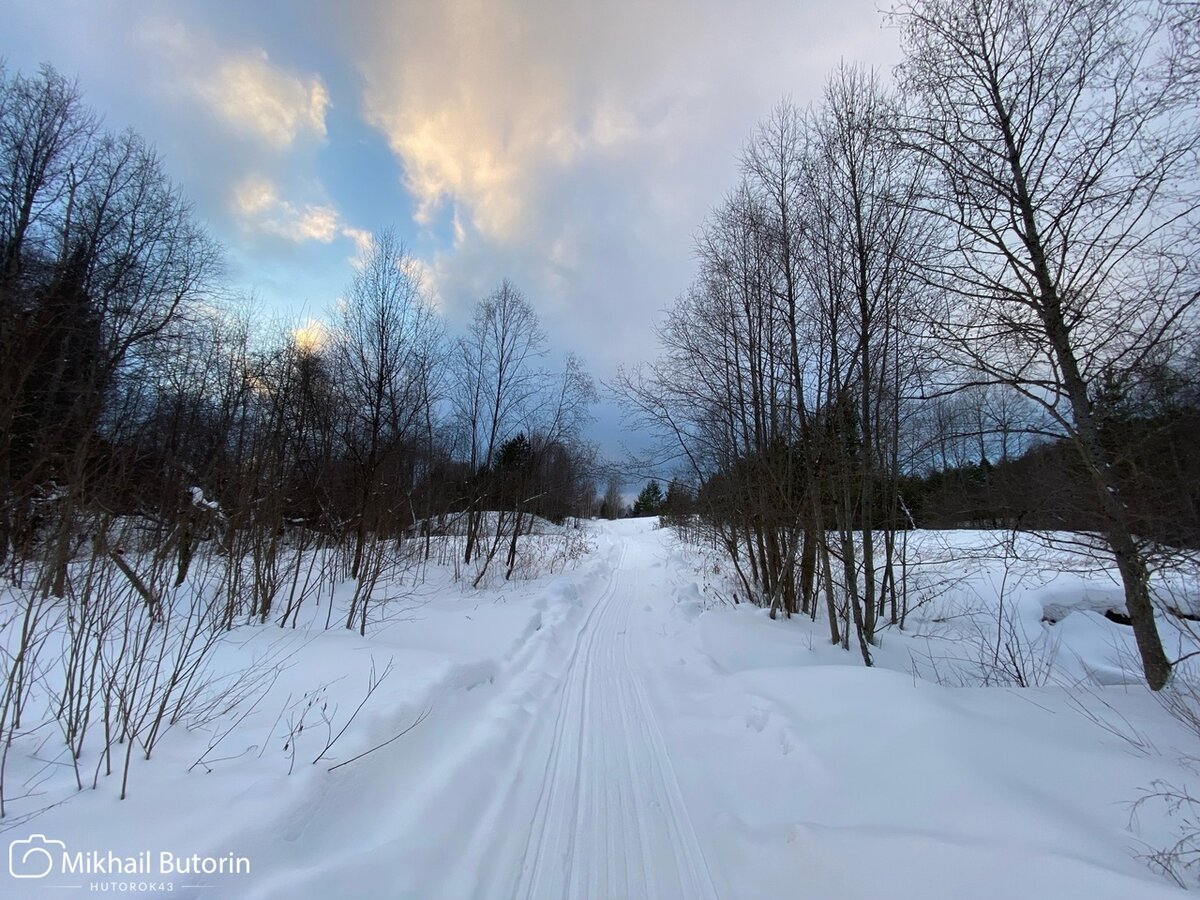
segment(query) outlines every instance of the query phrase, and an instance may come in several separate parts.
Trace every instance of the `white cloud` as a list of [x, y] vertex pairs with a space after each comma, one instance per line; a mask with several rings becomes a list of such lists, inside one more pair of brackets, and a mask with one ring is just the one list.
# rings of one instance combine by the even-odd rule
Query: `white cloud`
[[364, 229], [350, 227], [342, 225], [341, 234], [353, 241], [357, 252], [351, 261], [355, 268], [361, 268], [374, 247], [374, 238], [371, 232]]
[[231, 208], [239, 222], [247, 229], [280, 237], [295, 243], [310, 241], [328, 244], [339, 238], [345, 238], [353, 243], [356, 253], [353, 261], [361, 262], [372, 246], [372, 236], [368, 231], [347, 225], [334, 207], [324, 204], [297, 204], [281, 197], [274, 183], [262, 176], [252, 175], [238, 182], [232, 190]]
[[234, 128], [253, 135], [275, 148], [285, 149], [302, 137], [324, 139], [326, 135], [325, 116], [329, 103], [328, 92], [319, 77], [297, 75], [271, 65], [266, 51], [258, 50], [243, 56], [228, 59], [219, 65], [211, 80], [199, 86], [200, 94], [213, 109]]
[[234, 187], [233, 200], [235, 211], [243, 217], [247, 218], [260, 215], [270, 210], [280, 202], [273, 184], [269, 181], [263, 178], [252, 176], [245, 179]]
[[895, 35], [882, 31], [874, 0], [766, 0], [741, 10], [719, 0], [610, 0], [602, 5], [584, 0], [444, 0], [438, 3], [385, 4], [342, 22], [364, 83], [363, 116], [386, 137], [416, 203], [417, 222], [450, 226], [452, 245], [432, 259], [432, 279], [450, 316], [464, 319], [470, 304], [503, 277], [514, 277], [530, 295], [555, 333], [601, 362], [601, 368], [653, 351], [651, 317], [685, 287], [692, 267], [691, 239], [706, 213], [737, 180], [737, 153], [756, 122], [785, 94], [803, 103], [819, 95], [826, 73], [842, 58], [886, 64], [895, 59]]
[[176, 91], [198, 99], [231, 130], [246, 135], [275, 150], [285, 150], [301, 139], [322, 140], [326, 137], [325, 115], [330, 105], [329, 93], [319, 75], [297, 73], [272, 63], [267, 52], [260, 48], [229, 52], [218, 46], [211, 37], [176, 20], [152, 18], [143, 22], [138, 32], [141, 41], [156, 51], [170, 75], [168, 79]]
[[596, 141], [595, 131], [610, 145], [634, 134], [632, 128], [623, 128], [613, 106], [600, 113], [581, 107], [580, 86], [571, 74], [576, 48], [566, 46], [557, 31], [571, 25], [576, 15], [556, 3], [527, 7], [515, 2], [489, 4], [452, 0], [446, 3], [394, 5], [381, 12], [381, 21], [373, 21], [359, 61], [366, 83], [364, 106], [367, 120], [381, 130], [403, 165], [406, 185], [417, 201], [417, 220], [427, 223], [443, 201], [461, 209], [474, 227], [494, 239], [510, 238], [528, 226], [529, 196], [539, 169], [547, 165], [567, 165]]

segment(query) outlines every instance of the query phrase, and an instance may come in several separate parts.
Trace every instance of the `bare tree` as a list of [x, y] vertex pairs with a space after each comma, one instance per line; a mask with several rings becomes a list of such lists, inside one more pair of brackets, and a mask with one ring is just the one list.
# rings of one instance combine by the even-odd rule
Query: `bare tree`
[[178, 328], [207, 295], [219, 266], [220, 250], [195, 222], [190, 207], [164, 172], [157, 154], [132, 132], [114, 136], [100, 132], [94, 116], [83, 107], [76, 87], [46, 67], [37, 78], [0, 79], [0, 248], [3, 258], [0, 274], [0, 543], [2, 557], [27, 523], [31, 502], [53, 482], [56, 501], [46, 586], [61, 597], [84, 485], [94, 492], [118, 467], [99, 467], [97, 438], [112, 438], [125, 419], [110, 413], [129, 409], [157, 363], [179, 338]]
[[403, 459], [407, 444], [420, 437], [435, 390], [441, 328], [423, 292], [420, 270], [394, 232], [388, 229], [374, 239], [370, 255], [354, 279], [340, 308], [336, 331], [336, 371], [344, 405], [342, 445], [354, 464], [354, 543], [350, 574], [359, 577], [366, 545], [373, 529], [384, 519], [394, 519], [387, 506], [409, 491], [411, 484], [383, 483], [385, 471], [395, 480], [412, 471]]
[[490, 469], [502, 442], [527, 429], [532, 409], [542, 400], [548, 375], [536, 364], [546, 353], [546, 336], [528, 299], [507, 279], [495, 291], [478, 304], [467, 336], [460, 340], [457, 347], [455, 409], [469, 471], [466, 542], [463, 562], [470, 563], [477, 553], [486, 501], [491, 488]]
[[1165, 25], [1161, 7], [1136, 0], [968, 0], [928, 0], [896, 9], [908, 56], [899, 73], [906, 93], [916, 101], [907, 122], [909, 143], [936, 174], [923, 206], [944, 223], [943, 262], [929, 265], [930, 273], [951, 299], [933, 325], [937, 335], [981, 381], [1006, 385], [1042, 407], [1077, 449], [1103, 513], [1103, 542], [1117, 563], [1148, 683], [1158, 690], [1171, 672], [1155, 624], [1145, 550], [1132, 532], [1125, 501], [1099, 428], [1100, 382], [1128, 371], [1190, 328], [1197, 293], [1194, 263], [1188, 257], [1196, 222], [1195, 173], [1197, 132], [1188, 114], [1178, 115], [1181, 92], [1163, 86], [1174, 74], [1159, 56]]
[[622, 497], [620, 480], [611, 477], [606, 485], [605, 491], [600, 504], [600, 514], [605, 518], [611, 520], [620, 519], [622, 508]]
[[822, 106], [815, 112], [804, 177], [809, 216], [804, 274], [812, 300], [808, 333], [813, 352], [813, 373], [821, 424], [819, 449], [840, 541], [835, 556], [841, 560], [843, 587], [865, 662], [870, 662], [869, 646], [876, 641], [877, 622], [890, 604], [892, 622], [898, 622], [895, 534], [902, 523], [897, 497], [902, 399], [912, 390], [917, 370], [915, 309], [925, 292], [914, 265], [925, 243], [925, 224], [912, 205], [924, 171], [899, 149], [896, 132], [899, 112], [896, 100], [885, 92], [873, 72], [843, 65], [830, 76]]
[[27, 77], [17, 74], [10, 77], [0, 64], [0, 191], [0, 290], [10, 302], [9, 292], [16, 287], [22, 271], [22, 257], [31, 243], [50, 253], [60, 249], [62, 213], [59, 209], [89, 166], [89, 146], [97, 131], [97, 118], [83, 104], [79, 88], [50, 67], [44, 65], [37, 76]]

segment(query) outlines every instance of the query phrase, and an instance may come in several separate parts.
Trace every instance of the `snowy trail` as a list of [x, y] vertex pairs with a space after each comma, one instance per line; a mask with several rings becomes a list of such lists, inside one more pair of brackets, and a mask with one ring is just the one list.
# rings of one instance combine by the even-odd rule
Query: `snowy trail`
[[404, 764], [382, 754], [351, 769], [342, 783], [286, 813], [254, 850], [262, 875], [251, 895], [262, 898], [336, 895], [347, 897], [562, 898], [633, 897], [702, 900], [719, 896], [686, 805], [644, 679], [653, 663], [630, 627], [631, 608], [645, 609], [669, 590], [667, 573], [656, 564], [655, 545], [616, 531], [602, 531], [595, 564], [584, 578], [575, 618], [539, 630], [514, 657], [494, 685], [477, 688], [444, 702], [427, 724], [397, 751]]
[[[555, 716], [553, 745], [524, 854], [515, 896], [526, 898], [555, 897], [601, 897], [708, 898], [717, 896], [638, 669], [645, 662], [630, 654], [629, 609], [646, 585], [638, 585], [636, 562], [643, 560], [622, 541], [620, 559], [606, 591], [582, 633], [580, 649], [565, 677]], [[525, 764], [538, 767], [542, 761], [530, 758]]]
[[245, 826], [230, 844], [254, 859], [254, 880], [240, 896], [256, 898], [429, 898], [501, 900], [836, 897], [848, 900], [1035, 896], [1127, 898], [1176, 895], [1132, 858], [1119, 804], [1160, 770], [1148, 759], [1143, 771], [1121, 746], [1098, 753], [1095, 726], [1069, 711], [1056, 714], [1054, 692], [1039, 692], [1036, 704], [1004, 691], [957, 691], [914, 683], [910, 674], [846, 664], [842, 651], [805, 640], [805, 621], [773, 622], [758, 608], [701, 611], [700, 572], [667, 533], [638, 521], [600, 524], [596, 549], [575, 573], [538, 588], [548, 598], [523, 639], [484, 676], [451, 685], [429, 700], [430, 718], [390, 749], [311, 782], [313, 790]]

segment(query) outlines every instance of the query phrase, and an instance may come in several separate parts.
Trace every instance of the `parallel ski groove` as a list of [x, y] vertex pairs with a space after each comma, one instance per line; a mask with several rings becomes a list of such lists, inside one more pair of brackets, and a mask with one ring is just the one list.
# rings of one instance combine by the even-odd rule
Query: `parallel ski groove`
[[[561, 805], [573, 811], [578, 803], [578, 775], [581, 762], [580, 742], [585, 724], [581, 683], [586, 677], [592, 647], [599, 632], [598, 623], [610, 606], [616, 582], [613, 577], [592, 609], [579, 634], [569, 667], [565, 673], [554, 728], [554, 736], [528, 842], [523, 855], [521, 876], [515, 895], [533, 898], [554, 895], [542, 892], [540, 886], [543, 878], [548, 877], [545, 853], [552, 852], [561, 835], [566, 834], [570, 842], [574, 837], [574, 828], [559, 828], [556, 834], [548, 836], [553, 817], [550, 811]], [[562, 772], [565, 737], [577, 717], [577, 735], [573, 742], [575, 757], [575, 776], [571, 777]], [[570, 845], [558, 860], [569, 868]], [[616, 568], [620, 568], [624, 560], [628, 545], [623, 543]], [[563, 800], [562, 793], [568, 793], [572, 798], [569, 803]], [[570, 702], [578, 695], [578, 703]]]
[[[662, 786], [662, 796], [667, 802], [670, 814], [668, 818], [672, 840], [676, 850], [674, 860], [677, 866], [687, 866], [679, 869], [680, 880], [686, 889], [682, 896], [698, 899], [702, 898], [716, 900], [717, 892], [680, 789], [674, 767], [643, 685], [633, 666], [627, 666], [631, 685], [640, 713], [637, 718], [652, 750], [650, 757], [658, 775], [658, 784]], [[628, 645], [626, 645], [626, 661], [628, 661]]]
[[[623, 542], [611, 579], [587, 617], [561, 685], [549, 751], [545, 758], [540, 792], [522, 858], [515, 896], [527, 898], [591, 897], [712, 898], [717, 894], [683, 799], [667, 749], [630, 652], [629, 594], [621, 589], [629, 545]], [[529, 759], [524, 764], [539, 765], [538, 759]]]

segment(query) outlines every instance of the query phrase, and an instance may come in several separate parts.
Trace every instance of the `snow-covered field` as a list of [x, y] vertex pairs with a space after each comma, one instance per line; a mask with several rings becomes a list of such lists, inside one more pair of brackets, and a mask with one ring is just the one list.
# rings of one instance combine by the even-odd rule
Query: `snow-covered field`
[[[1104, 569], [1061, 565], [1033, 548], [970, 532], [913, 536], [912, 611], [904, 631], [886, 630], [870, 670], [855, 655], [829, 645], [825, 621], [770, 620], [760, 608], [722, 603], [728, 572], [648, 519], [594, 524], [591, 553], [562, 573], [471, 591], [440, 570], [392, 605], [366, 638], [339, 628], [324, 631], [325, 608], [311, 609], [311, 627], [242, 626], [223, 640], [212, 665], [243, 678], [246, 699], [233, 711], [165, 734], [149, 762], [133, 756], [128, 799], [119, 800], [116, 778], [77, 793], [73, 769], [55, 755], [53, 735], [16, 747], [9, 761], [9, 796], [25, 793], [2, 822], [17, 870], [38, 865], [37, 845], [73, 860], [76, 870], [27, 879], [0, 874], [0, 897], [48, 897], [101, 890], [218, 898], [509, 898], [1152, 898], [1180, 891], [1139, 857], [1175, 841], [1179, 824], [1157, 800], [1130, 807], [1157, 783], [1195, 784], [1185, 758], [1199, 755], [1198, 740], [1137, 683], [1130, 630], [1102, 616], [1116, 593]], [[167, 853], [180, 866], [236, 869], [223, 873], [161, 871]], [[1164, 624], [1173, 656], [1194, 645]]]

